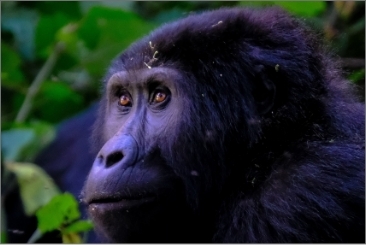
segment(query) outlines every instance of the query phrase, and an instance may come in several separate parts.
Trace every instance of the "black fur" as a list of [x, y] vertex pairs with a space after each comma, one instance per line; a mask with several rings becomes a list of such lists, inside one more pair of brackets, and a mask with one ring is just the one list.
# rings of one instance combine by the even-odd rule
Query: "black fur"
[[[173, 134], [161, 135], [156, 144], [163, 159], [184, 182], [187, 202], [195, 215], [204, 217], [202, 229], [206, 236], [204, 242], [365, 242], [364, 179], [364, 105], [356, 102], [348, 82], [343, 79], [335, 58], [330, 57], [314, 34], [301, 23], [276, 7], [260, 10], [235, 8], [211, 11], [189, 17], [163, 26], [134, 44], [114, 61], [105, 79], [106, 83], [117, 72], [167, 67], [176, 70], [185, 78], [176, 83], [184, 105], [183, 113], [169, 122], [178, 125]], [[97, 148], [101, 147], [108, 139], [103, 131], [105, 120], [109, 120], [105, 97], [94, 132]], [[110, 224], [103, 224], [118, 232], [120, 228], [118, 223]], [[201, 241], [198, 234], [191, 241]]]

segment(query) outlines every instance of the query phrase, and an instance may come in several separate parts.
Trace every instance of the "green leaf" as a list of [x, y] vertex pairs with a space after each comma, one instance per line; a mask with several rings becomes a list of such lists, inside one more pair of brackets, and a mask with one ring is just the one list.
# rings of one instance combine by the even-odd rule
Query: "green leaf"
[[34, 214], [36, 210], [50, 201], [53, 197], [59, 193], [58, 189], [51, 178], [45, 173], [43, 169], [36, 165], [31, 163], [15, 163], [5, 162], [5, 166], [8, 170], [13, 172], [16, 176], [20, 189], [20, 193], [25, 211], [26, 214], [30, 216], [30, 215]]
[[348, 79], [352, 81], [354, 83], [355, 83], [359, 82], [363, 80], [365, 76], [365, 69], [361, 69], [359, 70], [353, 71], [348, 77]]
[[174, 9], [164, 11], [157, 14], [158, 15], [154, 17], [154, 21], [161, 24], [175, 20], [184, 16], [184, 10], [182, 10], [178, 8], [172, 8]]
[[35, 27], [39, 18], [38, 13], [34, 10], [27, 9], [23, 8], [13, 9], [12, 8], [4, 12], [4, 8], [1, 12], [1, 29], [9, 31], [13, 34], [15, 41], [15, 46], [20, 52], [23, 58], [30, 60], [34, 60], [34, 54], [35, 48], [34, 43]]
[[54, 139], [55, 135], [55, 131], [53, 126], [49, 124], [42, 122], [37, 122], [33, 121], [28, 125], [13, 125], [13, 127], [19, 127], [7, 131], [3, 131], [1, 136], [2, 148], [4, 155], [4, 159], [8, 161], [33, 161], [37, 153], [45, 146]]
[[68, 18], [75, 20], [80, 18], [81, 16], [80, 2], [76, 1], [37, 1], [36, 4], [36, 8], [44, 15], [53, 15], [59, 13], [61, 13], [68, 16]]
[[91, 221], [89, 220], [79, 220], [66, 227], [66, 228], [62, 230], [62, 233], [63, 235], [71, 233], [78, 233], [88, 231], [92, 229], [93, 227], [93, 225]]
[[248, 6], [257, 8], [260, 7], [264, 7], [273, 5], [274, 2], [272, 1], [240, 1], [239, 4], [239, 6]]
[[17, 87], [20, 85], [25, 85], [24, 75], [23, 74], [20, 68], [21, 64], [21, 59], [18, 54], [14, 51], [6, 44], [2, 42], [1, 45], [1, 77], [2, 81], [1, 86], [5, 86], [11, 88]]
[[21, 153], [19, 157], [20, 160], [25, 161], [34, 161], [35, 158], [38, 153], [55, 138], [55, 130], [53, 126], [47, 123], [39, 121], [33, 121], [26, 127], [28, 127], [35, 133], [35, 137], [30, 144], [25, 147]]
[[4, 160], [9, 161], [15, 161], [20, 160], [20, 156], [22, 151], [35, 140], [35, 132], [31, 129], [11, 129], [13, 130], [3, 131], [1, 135], [1, 139], [2, 151], [4, 155]]
[[54, 123], [58, 122], [73, 115], [82, 110], [84, 100], [82, 96], [77, 92], [71, 89], [70, 86], [63, 82], [57, 82], [47, 81], [43, 83], [38, 95], [35, 99], [34, 106], [35, 108], [34, 115], [38, 116], [40, 119], [45, 120], [49, 122]]
[[1, 231], [1, 243], [7, 243], [7, 233], [5, 231]]
[[44, 58], [48, 57], [51, 51], [51, 46], [55, 43], [56, 37], [55, 37], [58, 30], [69, 22], [70, 19], [64, 14], [59, 12], [51, 16], [42, 16], [37, 25], [36, 30], [35, 42], [37, 54], [41, 57]]
[[33, 143], [36, 144], [38, 146], [35, 151], [38, 152], [39, 152], [39, 150], [50, 143], [55, 137], [55, 129], [53, 125], [42, 121], [33, 121], [29, 123], [29, 127], [33, 129], [36, 135], [36, 142]]
[[317, 16], [326, 10], [326, 5], [325, 1], [241, 1], [238, 5], [247, 6], [258, 7], [275, 6], [279, 6], [288, 11], [296, 15], [311, 17]]
[[82, 64], [88, 71], [91, 75], [98, 76], [104, 73], [106, 68], [109, 64], [111, 59], [130, 45], [134, 41], [144, 35], [155, 27], [155, 25], [145, 21], [135, 14], [135, 13], [119, 9], [115, 9], [99, 6], [95, 6], [90, 9], [85, 17], [81, 22], [78, 32], [79, 38], [84, 42], [86, 47], [92, 51], [85, 54], [82, 58]]
[[68, 23], [70, 24], [66, 25], [57, 31], [56, 36], [57, 41], [60, 41], [64, 43], [66, 48], [66, 52], [71, 53], [69, 54], [77, 53], [78, 51], [78, 44], [79, 42], [76, 32], [78, 28], [78, 24], [76, 23]]
[[72, 194], [68, 193], [64, 193], [53, 197], [51, 201], [37, 211], [36, 214], [38, 221], [38, 229], [43, 233], [57, 229], [61, 229], [63, 225], [64, 225], [79, 218], [80, 217], [80, 213], [78, 208], [78, 204], [75, 198]]
[[306, 16], [313, 17], [311, 16], [316, 16], [320, 14], [326, 10], [326, 5], [325, 1], [277, 1], [272, 3], [275, 5], [278, 5], [282, 7], [288, 11], [293, 13], [297, 15]]

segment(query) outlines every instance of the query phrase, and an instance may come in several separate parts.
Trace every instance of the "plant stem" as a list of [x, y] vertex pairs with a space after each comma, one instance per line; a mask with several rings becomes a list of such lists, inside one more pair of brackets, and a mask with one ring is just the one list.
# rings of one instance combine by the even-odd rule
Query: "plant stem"
[[28, 115], [30, 111], [32, 104], [32, 100], [39, 90], [42, 83], [49, 75], [55, 64], [59, 55], [64, 49], [64, 44], [60, 42], [58, 42], [55, 46], [52, 53], [51, 54], [33, 81], [27, 92], [25, 99], [16, 117], [15, 122], [20, 123], [24, 122]]
[[36, 241], [42, 237], [42, 234], [40, 230], [38, 229], [36, 229], [34, 233], [32, 235], [27, 242], [28, 243], [35, 243], [35, 241]]

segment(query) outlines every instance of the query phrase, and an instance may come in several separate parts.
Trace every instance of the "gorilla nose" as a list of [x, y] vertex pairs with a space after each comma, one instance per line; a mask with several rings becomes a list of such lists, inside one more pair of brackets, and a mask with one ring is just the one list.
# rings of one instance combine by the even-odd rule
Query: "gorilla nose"
[[132, 136], [128, 135], [116, 135], [109, 140], [102, 148], [99, 153], [96, 160], [97, 164], [103, 164], [104, 167], [107, 168], [111, 167], [117, 164], [122, 166], [127, 167], [133, 164], [136, 160], [138, 149], [137, 144], [135, 140]]
[[115, 152], [111, 154], [106, 157], [106, 161], [105, 165], [107, 168], [122, 160], [123, 156], [123, 153], [119, 151], [117, 152]]

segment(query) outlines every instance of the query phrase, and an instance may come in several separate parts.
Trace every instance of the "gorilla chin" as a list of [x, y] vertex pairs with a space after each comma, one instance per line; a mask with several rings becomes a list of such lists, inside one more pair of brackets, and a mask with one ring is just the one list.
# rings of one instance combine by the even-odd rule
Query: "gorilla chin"
[[[115, 242], [119, 241], [130, 242], [171, 242], [178, 238], [183, 241], [190, 242], [182, 231], [188, 231], [184, 227], [187, 221], [193, 221], [191, 210], [187, 207], [183, 185], [180, 179], [166, 167], [161, 157], [156, 153], [152, 153], [142, 161], [138, 161], [132, 164], [122, 163], [111, 163], [115, 160], [108, 159], [109, 163], [104, 163], [101, 157], [97, 157], [84, 188], [84, 201], [87, 205], [88, 212], [101, 238], [107, 242]], [[119, 178], [119, 182], [112, 186], [102, 178], [106, 173], [109, 178]], [[103, 149], [110, 149], [112, 142], [118, 138], [113, 137], [102, 149], [98, 156], [103, 155]], [[130, 136], [125, 136], [123, 142], [118, 142], [120, 146], [124, 146], [126, 150], [130, 145], [126, 139]], [[129, 159], [126, 154], [133, 154], [124, 149], [124, 160]], [[112, 174], [122, 174], [117, 177]], [[124, 165], [131, 165], [125, 169]], [[105, 168], [106, 164], [110, 167]]]
[[[91, 202], [88, 206], [89, 213], [95, 225], [96, 230], [100, 233], [102, 237], [105, 237], [105, 241], [112, 242], [120, 241], [131, 242], [137, 241], [148, 242], [161, 241], [162, 236], [165, 242], [174, 241], [173, 237], [179, 236], [172, 227], [176, 222], [176, 218], [181, 219], [175, 214], [182, 213], [183, 210], [179, 210], [179, 206], [182, 201], [175, 201], [170, 198], [165, 200], [158, 200], [154, 197], [144, 198], [134, 200], [130, 199], [123, 199], [118, 201], [106, 202]], [[118, 224], [118, 229], [112, 226]], [[105, 225], [107, 224], [111, 224], [111, 226]]]

